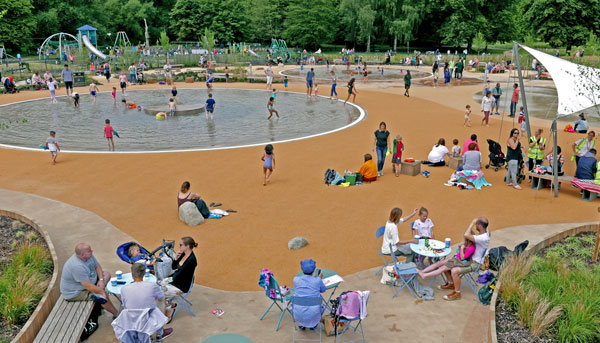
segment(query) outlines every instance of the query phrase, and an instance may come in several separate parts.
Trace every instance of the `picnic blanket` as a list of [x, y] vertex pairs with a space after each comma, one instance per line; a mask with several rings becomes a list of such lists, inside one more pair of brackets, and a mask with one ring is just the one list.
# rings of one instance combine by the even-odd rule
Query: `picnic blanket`
[[600, 185], [595, 184], [593, 180], [585, 180], [574, 178], [573, 178], [571, 182], [573, 186], [585, 190], [596, 193], [600, 193]]
[[456, 173], [457, 178], [457, 182], [464, 178], [466, 182], [472, 183], [475, 188], [480, 191], [483, 186], [492, 186], [492, 184], [488, 183], [485, 179], [482, 171], [464, 170]]

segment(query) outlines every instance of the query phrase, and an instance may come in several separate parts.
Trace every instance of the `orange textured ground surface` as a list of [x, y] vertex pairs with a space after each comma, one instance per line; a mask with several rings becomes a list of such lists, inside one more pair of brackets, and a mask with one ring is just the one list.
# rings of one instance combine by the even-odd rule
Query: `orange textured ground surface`
[[[275, 146], [277, 166], [269, 186], [262, 186], [261, 147], [217, 151], [184, 153], [113, 155], [60, 154], [58, 165], [52, 167], [48, 153], [0, 149], [0, 188], [38, 194], [93, 211], [136, 238], [147, 248], [155, 248], [162, 238], [175, 239], [189, 234], [200, 243], [196, 252], [199, 262], [196, 283], [227, 290], [257, 290], [258, 273], [263, 266], [271, 269], [283, 284], [291, 284], [292, 276], [299, 271], [299, 260], [309, 257], [315, 259], [319, 266], [333, 269], [343, 275], [375, 266], [380, 262], [374, 237], [375, 228], [384, 224], [391, 208], [397, 206], [407, 212], [422, 205], [429, 209], [437, 237], [458, 240], [473, 217], [484, 216], [489, 217], [492, 230], [518, 225], [598, 220], [598, 201], [591, 203], [582, 201], [578, 191], [564, 185], [559, 198], [551, 198], [549, 190], [537, 192], [526, 188], [519, 192], [503, 184], [504, 171], [486, 171], [486, 179], [494, 185], [481, 191], [464, 191], [443, 186], [452, 171], [448, 168], [429, 168], [432, 177], [393, 176], [390, 161], [386, 161], [385, 176], [375, 183], [350, 188], [328, 187], [323, 182], [323, 173], [328, 167], [340, 171], [359, 168], [364, 153], [372, 151], [373, 132], [383, 119], [393, 135], [402, 134], [406, 145], [405, 155], [423, 159], [439, 137], [444, 137], [450, 147], [453, 137], [463, 142], [472, 133], [477, 133], [483, 143], [489, 137], [498, 140], [501, 122], [494, 120], [489, 129], [478, 125], [479, 106], [472, 102], [473, 87], [415, 88], [411, 98], [402, 97], [400, 88], [366, 89], [359, 84], [357, 103], [368, 111], [368, 117], [359, 125], [335, 134]], [[219, 220], [212, 220], [192, 229], [178, 220], [175, 197], [183, 180], [191, 181], [193, 191], [198, 192], [209, 202], [222, 202], [224, 209], [232, 208], [240, 212]], [[475, 115], [472, 128], [462, 128], [462, 103], [472, 103]], [[311, 244], [298, 251], [288, 251], [287, 241], [296, 236], [305, 236]], [[0, 96], [0, 104], [48, 94], [26, 92], [21, 94]], [[559, 138], [564, 151], [577, 138], [576, 134], [561, 134]], [[505, 121], [501, 140], [503, 147], [512, 123]], [[409, 239], [409, 224], [401, 225], [401, 239]], [[232, 84], [233, 87], [265, 87], [260, 85]], [[302, 85], [292, 84], [290, 90], [303, 91]], [[567, 174], [574, 173], [573, 165], [568, 161]], [[487, 144], [482, 143], [482, 150], [487, 156]], [[111, 237], [98, 237], [99, 242]], [[280, 109], [280, 114], [285, 116], [285, 109]]]

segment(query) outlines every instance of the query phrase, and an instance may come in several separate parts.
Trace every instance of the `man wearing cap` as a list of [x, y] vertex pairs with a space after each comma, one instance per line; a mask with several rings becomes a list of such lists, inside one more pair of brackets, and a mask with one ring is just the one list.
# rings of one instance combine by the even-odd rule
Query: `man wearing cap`
[[[311, 259], [301, 261], [301, 268], [304, 275], [295, 277], [293, 281], [294, 291], [295, 289], [294, 297], [320, 297], [320, 294], [326, 291], [326, 287], [322, 280], [322, 274], [317, 276], [313, 276], [316, 266], [316, 262]], [[295, 319], [300, 325], [300, 329], [309, 328], [315, 328], [318, 324], [320, 322], [323, 311], [322, 306], [306, 306], [294, 305], [293, 310], [293, 315]]]

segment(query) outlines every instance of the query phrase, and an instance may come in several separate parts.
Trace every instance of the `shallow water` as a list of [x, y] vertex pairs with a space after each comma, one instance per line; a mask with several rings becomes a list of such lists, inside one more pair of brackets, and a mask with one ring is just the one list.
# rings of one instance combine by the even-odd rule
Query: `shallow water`
[[[369, 81], [403, 81], [406, 74], [406, 70], [400, 69], [383, 67], [383, 74], [380, 68], [378, 71], [377, 66], [368, 66], [369, 74]], [[296, 78], [306, 78], [306, 74], [310, 69], [311, 67], [314, 68], [315, 76], [317, 80], [327, 81], [331, 80], [330, 72], [332, 68], [323, 67], [305, 66], [303, 70], [298, 68], [282, 70], [281, 74]], [[357, 81], [363, 81], [363, 75], [356, 75], [357, 65], [351, 65], [348, 71], [345, 66], [336, 65], [335, 70], [338, 80], [346, 81], [353, 77], [355, 77]], [[426, 77], [432, 75], [429, 73], [411, 70], [412, 79], [416, 79]]]
[[[304, 94], [281, 92], [276, 97], [275, 109], [279, 111], [281, 118], [268, 120], [267, 102], [272, 92], [257, 90], [215, 89], [212, 94], [216, 102], [214, 121], [207, 121], [203, 112], [197, 115], [176, 116], [161, 120], [136, 109], [127, 109], [120, 103], [121, 95], [117, 92], [117, 104], [113, 106], [113, 101], [109, 92], [99, 93], [95, 105], [90, 94], [81, 94], [81, 108], [75, 108], [70, 98], [60, 97], [57, 104], [51, 104], [48, 98], [0, 106], [0, 123], [8, 124], [9, 128], [0, 129], [0, 143], [24, 147], [36, 148], [44, 144], [50, 130], [57, 131], [57, 139], [62, 149], [73, 151], [107, 151], [107, 144], [103, 134], [104, 120], [109, 119], [121, 138], [115, 138], [116, 151], [147, 151], [219, 148], [264, 143], [299, 138], [341, 128], [357, 120], [361, 112], [353, 106], [331, 101], [325, 98], [309, 101]], [[165, 104], [166, 111], [170, 95], [170, 88], [155, 90], [130, 91], [126, 99], [142, 106]], [[205, 89], [179, 89], [178, 96], [180, 104], [203, 104], [207, 98]], [[64, 88], [58, 91], [64, 95]]]

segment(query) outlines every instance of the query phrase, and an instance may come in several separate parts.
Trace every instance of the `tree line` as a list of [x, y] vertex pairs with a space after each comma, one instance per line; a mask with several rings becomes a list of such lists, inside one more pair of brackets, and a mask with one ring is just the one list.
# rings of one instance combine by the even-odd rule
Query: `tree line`
[[67, 32], [75, 35], [77, 27], [88, 24], [97, 28], [99, 45], [113, 45], [108, 33], [125, 31], [134, 45], [145, 42], [143, 18], [148, 21], [151, 44], [155, 44], [164, 30], [172, 41], [199, 41], [206, 27], [214, 33], [218, 45], [232, 42], [267, 43], [273, 38], [284, 38], [290, 46], [314, 50], [328, 43], [369, 51], [375, 45], [396, 49], [404, 45], [428, 47], [471, 47], [476, 38], [490, 44], [500, 42], [533, 40], [546, 42], [553, 47], [570, 47], [584, 45], [600, 33], [600, 4], [598, 0], [284, 0], [91, 0], [0, 0], [0, 7], [5, 12], [0, 18], [0, 41], [10, 52], [33, 53], [45, 38], [56, 32]]

